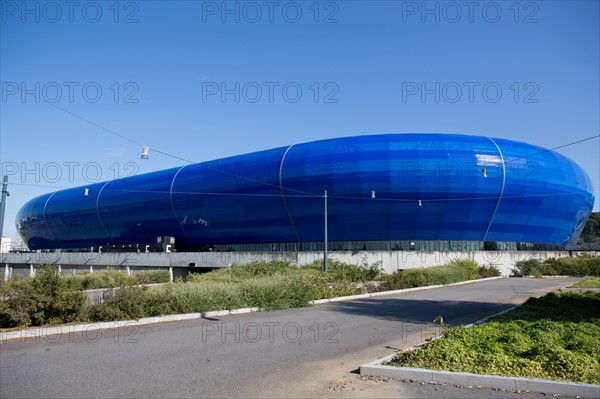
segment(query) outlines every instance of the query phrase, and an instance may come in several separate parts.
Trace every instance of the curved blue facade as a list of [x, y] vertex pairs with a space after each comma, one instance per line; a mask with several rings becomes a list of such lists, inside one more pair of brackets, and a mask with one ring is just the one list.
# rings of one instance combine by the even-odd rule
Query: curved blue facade
[[302, 242], [323, 241], [323, 193], [328, 192], [329, 240], [453, 240], [530, 242], [567, 245], [577, 239], [593, 207], [593, 189], [588, 175], [571, 160], [555, 152], [525, 143], [495, 138], [447, 134], [385, 134], [331, 139], [299, 144], [64, 190], [34, 198], [23, 206], [17, 216], [17, 228], [30, 249], [81, 248], [95, 245], [149, 243], [157, 236], [174, 236], [183, 245]]

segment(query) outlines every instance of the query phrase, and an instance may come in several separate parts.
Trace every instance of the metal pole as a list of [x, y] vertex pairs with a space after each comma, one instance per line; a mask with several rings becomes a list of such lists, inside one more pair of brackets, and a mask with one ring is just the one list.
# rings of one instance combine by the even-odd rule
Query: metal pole
[[324, 264], [323, 269], [326, 273], [328, 269], [328, 237], [327, 204], [327, 190], [325, 190], [324, 195]]
[[5, 211], [6, 198], [8, 194], [7, 188], [8, 184], [8, 175], [4, 175], [3, 179], [1, 195], [0, 212], [0, 253], [2, 249], [1, 246], [1, 237], [2, 239], [4, 221]]

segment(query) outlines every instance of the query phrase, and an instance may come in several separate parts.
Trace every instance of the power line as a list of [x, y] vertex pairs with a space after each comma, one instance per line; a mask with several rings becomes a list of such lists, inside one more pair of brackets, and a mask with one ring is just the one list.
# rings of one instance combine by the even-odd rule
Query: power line
[[[150, 194], [168, 194], [191, 195], [235, 196], [260, 197], [281, 197], [280, 194], [239, 193], [221, 192], [181, 191], [151, 190], [115, 189], [105, 188], [103, 192], [145, 193]], [[424, 202], [466, 201], [493, 199], [497, 200], [498, 196], [476, 197], [438, 198], [423, 199], [405, 198], [379, 198], [373, 199], [370, 195], [362, 197], [340, 196], [334, 196], [328, 195], [329, 199], [363, 200], [368, 202], [377, 201], [406, 202], [415, 202], [419, 201]], [[503, 198], [549, 197], [550, 196], [555, 196], [579, 194], [583, 191], [571, 191], [559, 193], [536, 194], [504, 196]], [[11, 185], [24, 186], [61, 188], [71, 190], [76, 189], [72, 187], [21, 183], [11, 183]], [[322, 199], [323, 195], [286, 195], [287, 198], [307, 198]]]
[[[202, 163], [206, 168], [228, 175], [271, 187], [300, 193], [301, 195], [286, 194], [286, 197], [293, 198], [322, 198], [323, 195], [287, 188], [281, 187], [277, 185], [245, 177], [234, 173], [221, 170]], [[374, 198], [378, 201], [407, 202], [432, 202], [474, 200], [497, 199], [497, 196], [489, 197], [470, 197], [448, 198], [421, 199], [407, 198]], [[235, 193], [213, 192], [173, 192], [173, 194], [204, 195], [238, 196], [267, 197], [280, 197], [280, 194]], [[506, 163], [512, 162], [557, 149], [577, 144], [600, 137], [600, 135], [595, 135], [590, 137], [572, 142], [546, 150], [531, 154], [527, 157], [523, 157], [512, 160]], [[582, 192], [580, 191], [569, 191], [571, 192], [559, 193], [523, 195], [517, 196], [505, 196], [504, 198], [543, 197], [547, 196], [568, 195]], [[140, 193], [155, 193], [170, 194], [170, 191], [142, 190], [121, 190], [105, 189], [105, 191]], [[373, 201], [374, 199], [369, 196], [360, 197], [356, 196], [342, 196], [330, 195], [329, 198], [334, 199], [363, 200]], [[73, 189], [73, 187], [50, 185], [18, 183], [10, 183], [13, 185], [54, 188]], [[188, 162], [192, 162], [181, 158], [175, 157]], [[105, 130], [109, 131], [111, 130], [102, 128]]]
[[[229, 172], [209, 166], [205, 163], [201, 163], [202, 166], [218, 172], [249, 181], [279, 189], [300, 193], [301, 195], [296, 195], [286, 194], [286, 197], [311, 198], [322, 198], [322, 195], [289, 188], [281, 187], [277, 185], [245, 177], [235, 173]], [[573, 145], [600, 137], [600, 135], [595, 135], [587, 138], [575, 141], [531, 154], [526, 157], [517, 158], [504, 163], [510, 163], [522, 159], [526, 159], [532, 156]], [[238, 193], [206, 192], [178, 192], [178, 194], [184, 194], [242, 196], [280, 196], [280, 194], [260, 194]], [[497, 199], [497, 195], [493, 197], [475, 197], [453, 198], [427, 199], [418, 199], [422, 202], [434, 202], [445, 201]], [[69, 189], [74, 188], [64, 186], [18, 183], [10, 183], [14, 185]], [[370, 196], [361, 197], [353, 196], [340, 196], [330, 195], [329, 198], [336, 199], [363, 200], [373, 200]], [[580, 192], [575, 191], [573, 192], [533, 195], [513, 196], [503, 197], [506, 198], [512, 198], [561, 195], [570, 194]], [[416, 199], [390, 198], [383, 198], [379, 197], [374, 200], [381, 201], [412, 202], [418, 201]], [[112, 190], [112, 191], [168, 193], [171, 192], [135, 190]], [[192, 162], [181, 158], [173, 156], [174, 157], [188, 162]], [[97, 126], [112, 133], [109, 129], [105, 129], [99, 125]], [[126, 140], [133, 142], [123, 136]], [[156, 150], [156, 152], [163, 153], [163, 152]], [[104, 191], [111, 191], [110, 188]], [[80, 119], [86, 120], [84, 117]]]
[[[301, 197], [309, 197], [322, 198], [324, 195], [284, 187], [254, 179], [248, 178], [235, 173], [225, 171], [208, 165], [208, 162], [203, 162], [202, 166], [220, 173], [236, 177], [251, 182], [275, 188], [298, 193], [303, 194]], [[143, 146], [143, 145], [127, 137], [68, 110], [44, 99], [41, 99], [51, 106], [102, 130], [138, 146]], [[584, 142], [600, 137], [600, 134], [548, 149], [547, 149], [505, 162], [507, 164], [532, 157], [537, 155]], [[160, 150], [152, 148], [154, 152], [176, 159], [192, 164], [198, 163]], [[390, 201], [416, 201], [413, 199], [406, 199], [378, 198], [379, 200]], [[217, 193], [201, 193], [204, 195], [249, 195], [251, 194]], [[330, 198], [363, 199], [363, 197], [330, 196]], [[431, 199], [422, 199], [419, 201], [427, 202], [436, 201]], [[440, 199], [440, 201], [461, 200], [459, 199]], [[469, 200], [476, 199], [486, 199], [481, 197], [476, 198], [468, 198]], [[256, 196], [264, 195], [265, 196], [271, 196], [263, 194], [256, 194]], [[24, 93], [27, 95], [35, 95], [32, 93]], [[364, 199], [371, 199], [369, 196]], [[52, 188], [58, 186], [48, 186]], [[290, 194], [285, 196], [291, 197]]]
[[[98, 124], [86, 118], [76, 114], [66, 109], [48, 101], [44, 99], [42, 100], [47, 104], [68, 114], [74, 117], [90, 124], [104, 131], [114, 135], [129, 142], [137, 145], [142, 146], [143, 145], [131, 139], [112, 130]], [[33, 95], [33, 93], [24, 93], [26, 94]]]
[[562, 148], [576, 144], [594, 139], [600, 137], [600, 133], [599, 135], [591, 136], [587, 138], [576, 141], [555, 147], [548, 149], [543, 150], [535, 153], [530, 154], [525, 157], [516, 158], [511, 160], [507, 162], [504, 163], [506, 164], [511, 163], [519, 160], [526, 159], [539, 154], [549, 152], [558, 149]]
[[[81, 116], [42, 98], [45, 103], [53, 107], [102, 130], [138, 146], [143, 148], [143, 144], [129, 138], [123, 135]], [[243, 179], [252, 182], [276, 188], [300, 193], [308, 195], [317, 195], [306, 192], [283, 187], [269, 183], [249, 178], [233, 173], [214, 168], [204, 163], [202, 163], [204, 167], [225, 174]], [[191, 164], [196, 164], [197, 162], [186, 159], [152, 147], [151, 151]], [[34, 93], [26, 93], [26, 95], [34, 95]], [[16, 89], [20, 92], [20, 87]]]
[[[483, 200], [497, 200], [499, 196], [473, 197], [442, 198], [431, 198], [427, 199], [423, 198], [412, 198], [408, 199], [398, 198], [379, 198], [373, 199], [367, 196], [361, 197], [333, 196], [329, 195], [327, 198], [356, 200], [373, 201], [409, 202], [420, 202], [424, 203], [429, 202], [464, 201]], [[569, 192], [556, 193], [540, 194], [518, 195], [503, 196], [502, 199], [511, 198], [541, 197], [557, 196], [566, 195], [579, 194], [583, 191], [567, 191]]]

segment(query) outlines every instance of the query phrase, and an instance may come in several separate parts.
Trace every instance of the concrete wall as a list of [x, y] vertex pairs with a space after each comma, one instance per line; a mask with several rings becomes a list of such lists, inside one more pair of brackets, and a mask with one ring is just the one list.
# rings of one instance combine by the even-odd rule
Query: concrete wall
[[[253, 260], [271, 261], [277, 259], [287, 259], [299, 267], [323, 258], [322, 252], [291, 252], [279, 253], [275, 252], [253, 253], [210, 252], [206, 253], [36, 253], [0, 254], [1, 272], [5, 278], [7, 273], [28, 275], [30, 265], [45, 264], [59, 264], [64, 272], [75, 273], [110, 267], [117, 269], [128, 269], [132, 272], [149, 268], [172, 268], [176, 275], [184, 275], [195, 269], [227, 267], [235, 263], [246, 263]], [[354, 264], [359, 264], [380, 262], [382, 268], [389, 273], [397, 270], [442, 265], [454, 259], [471, 259], [482, 265], [492, 264], [498, 267], [504, 276], [509, 274], [517, 261], [535, 258], [542, 260], [552, 257], [560, 257], [571, 256], [567, 251], [420, 251], [361, 251], [357, 253], [349, 252], [330, 252], [328, 258]]]
[[[361, 265], [366, 263], [371, 264], [378, 262], [385, 272], [392, 273], [398, 270], [436, 266], [445, 264], [455, 259], [468, 259], [476, 261], [480, 265], [494, 265], [499, 268], [503, 275], [510, 275], [515, 263], [520, 260], [535, 259], [544, 260], [550, 258], [567, 257], [571, 254], [567, 251], [427, 251], [362, 251], [357, 253], [349, 252], [329, 252], [329, 259], [338, 260], [342, 262]], [[233, 263], [244, 263], [256, 259], [271, 261], [275, 259], [287, 259], [299, 266], [309, 264], [316, 260], [323, 260], [323, 252], [300, 252], [298, 253], [221, 253], [213, 254], [205, 259], [216, 267], [225, 267]]]

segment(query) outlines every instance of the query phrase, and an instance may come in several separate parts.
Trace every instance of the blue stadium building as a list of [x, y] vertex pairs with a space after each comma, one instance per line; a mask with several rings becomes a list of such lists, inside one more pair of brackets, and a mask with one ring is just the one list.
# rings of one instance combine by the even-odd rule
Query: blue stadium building
[[16, 221], [19, 232], [30, 249], [87, 248], [92, 246], [152, 243], [157, 236], [175, 237], [180, 250], [195, 250], [212, 246], [219, 249], [319, 249], [324, 237], [324, 194], [327, 190], [329, 238], [333, 249], [366, 249], [484, 249], [487, 242], [502, 243], [494, 248], [505, 249], [542, 243], [564, 246], [576, 241], [593, 207], [594, 195], [589, 177], [575, 162], [556, 152], [525, 143], [497, 138], [449, 134], [384, 134], [330, 139], [298, 144], [53, 192], [34, 198], [21, 208]]

